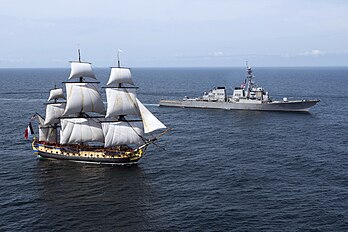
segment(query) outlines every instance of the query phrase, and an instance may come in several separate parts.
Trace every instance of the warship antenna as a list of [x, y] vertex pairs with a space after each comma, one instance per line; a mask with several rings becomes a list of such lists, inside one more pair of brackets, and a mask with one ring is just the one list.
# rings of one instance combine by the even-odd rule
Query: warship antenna
[[[247, 75], [249, 72], [248, 73], [249, 66], [248, 65], [248, 61], [246, 59], [245, 64], [246, 62]], [[245, 81], [246, 83], [249, 78], [249, 76], [248, 74]]]
[[250, 66], [249, 68], [248, 61], [246, 61], [246, 64], [247, 74], [245, 82], [247, 85], [247, 90], [246, 95], [248, 99], [250, 95], [250, 90], [252, 83], [251, 78], [252, 80], [252, 71]]

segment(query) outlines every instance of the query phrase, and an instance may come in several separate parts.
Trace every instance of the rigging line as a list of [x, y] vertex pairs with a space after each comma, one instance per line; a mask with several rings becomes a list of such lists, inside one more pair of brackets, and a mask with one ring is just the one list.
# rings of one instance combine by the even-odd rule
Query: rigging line
[[171, 128], [167, 128], [166, 130], [159, 134], [156, 138], [157, 139], [162, 136], [166, 133], [170, 131], [171, 130], [173, 129]]
[[[38, 118], [39, 117], [43, 120], [44, 120], [46, 119], [37, 112], [31, 117], [30, 121], [31, 119], [31, 121]], [[40, 123], [39, 122], [39, 124], [40, 124]]]
[[156, 137], [152, 139], [151, 140], [154, 145], [155, 143], [155, 145], [163, 150], [167, 150], [154, 142], [155, 141], [159, 139], [157, 138], [159, 138], [172, 129], [173, 128], [167, 128], [166, 130], [161, 133]]
[[135, 101], [134, 101], [130, 95], [131, 93], [127, 91], [129, 90], [125, 89], [125, 91], [127, 94], [126, 93], [126, 98], [128, 98], [128, 99], [133, 105], [135, 109], [139, 109], [135, 111], [137, 112], [135, 112], [137, 116], [141, 118], [141, 115], [140, 110], [136, 101], [136, 93], [133, 93], [135, 98], [134, 97]]
[[165, 151], [167, 150], [163, 147], [154, 142], [152, 142], [153, 144], [164, 151]]
[[165, 148], [161, 146], [154, 142], [157, 140], [158, 140], [158, 138], [162, 136], [166, 133], [172, 129], [173, 128], [168, 128], [160, 134], [156, 137], [155, 137], [152, 139], [150, 141], [159, 148], [163, 150], [163, 151], [167, 151], [166, 150]]
[[33, 119], [38, 116], [41, 116], [39, 117], [43, 118], [38, 112], [34, 112], [36, 113], [31, 117]]
[[142, 136], [137, 133], [137, 132], [131, 125], [128, 121], [128, 120], [124, 118], [125, 122], [127, 122], [127, 123], [138, 136], [142, 139], [144, 143], [147, 143], [147, 140]]

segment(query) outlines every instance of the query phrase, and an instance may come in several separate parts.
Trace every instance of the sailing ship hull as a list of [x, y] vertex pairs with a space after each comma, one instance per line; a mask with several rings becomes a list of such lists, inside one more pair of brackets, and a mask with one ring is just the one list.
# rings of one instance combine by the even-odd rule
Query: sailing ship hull
[[58, 146], [47, 145], [34, 140], [32, 143], [32, 147], [35, 154], [39, 156], [40, 158], [51, 159], [65, 160], [79, 162], [85, 162], [99, 164], [107, 164], [111, 165], [126, 164], [134, 164], [138, 162], [142, 157], [146, 149], [146, 146], [141, 149], [130, 151], [108, 151], [105, 149], [100, 148], [95, 150], [87, 149], [76, 149], [74, 150], [62, 145]]
[[180, 101], [172, 100], [161, 100], [159, 104], [161, 106], [173, 107], [190, 108], [197, 108], [214, 109], [237, 110], [244, 110], [267, 111], [271, 111], [304, 112], [308, 112], [309, 108], [313, 106], [319, 102], [319, 100], [305, 100], [281, 101], [263, 102], [265, 103], [260, 102], [252, 103], [254, 102], [249, 103], [229, 102], [213, 102], [198, 100], [192, 99], [194, 100], [184, 100]]

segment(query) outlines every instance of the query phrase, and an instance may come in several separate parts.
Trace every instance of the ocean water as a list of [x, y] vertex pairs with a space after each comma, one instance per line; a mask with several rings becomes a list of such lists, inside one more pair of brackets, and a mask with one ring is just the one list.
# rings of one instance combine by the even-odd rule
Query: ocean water
[[[0, 199], [0, 231], [348, 231], [348, 119], [347, 89], [348, 85], [348, 68], [253, 68], [257, 83], [267, 89], [273, 98], [291, 98], [321, 99], [320, 103], [311, 109], [309, 113], [263, 112], [189, 109], [158, 107], [159, 99], [179, 99], [185, 96], [195, 97], [215, 86], [225, 85], [231, 87], [241, 85], [245, 75], [245, 68], [228, 68], [146, 69], [136, 68], [131, 70], [138, 88], [138, 97], [152, 112], [172, 130], [157, 143], [166, 150], [153, 146], [149, 148], [144, 158], [136, 166], [107, 166], [58, 161], [40, 160], [33, 155], [29, 141], [23, 140], [23, 132], [32, 114], [36, 112], [44, 114], [44, 103], [48, 97], [48, 90], [66, 80], [69, 69], [0, 69], [1, 138]], [[107, 82], [109, 69], [95, 69], [102, 87]]]

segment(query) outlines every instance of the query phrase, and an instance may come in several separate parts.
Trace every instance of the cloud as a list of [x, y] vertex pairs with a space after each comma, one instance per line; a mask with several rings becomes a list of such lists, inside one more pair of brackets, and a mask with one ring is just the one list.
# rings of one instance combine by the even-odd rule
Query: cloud
[[339, 50], [329, 51], [321, 50], [317, 49], [312, 50], [308, 51], [307, 51], [300, 53], [294, 56], [313, 56], [315, 57], [327, 55], [344, 55], [348, 54], [348, 49]]
[[19, 63], [28, 63], [28, 60], [25, 59], [21, 57], [17, 57], [19, 58], [0, 58], [0, 62], [1, 64], [4, 63], [21, 64]]
[[319, 56], [327, 54], [327, 52], [321, 50], [315, 49], [313, 50], [304, 52], [299, 54], [299, 56]]
[[214, 57], [220, 57], [224, 55], [222, 51], [215, 51], [213, 54]]

